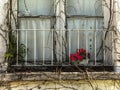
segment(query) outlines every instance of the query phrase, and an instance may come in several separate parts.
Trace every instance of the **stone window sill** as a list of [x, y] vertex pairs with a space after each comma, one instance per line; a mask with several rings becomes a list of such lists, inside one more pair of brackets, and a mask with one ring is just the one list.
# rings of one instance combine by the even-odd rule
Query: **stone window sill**
[[46, 81], [53, 80], [90, 80], [88, 79], [93, 80], [114, 80], [112, 79], [117, 80], [119, 80], [120, 78], [120, 73], [110, 72], [86, 72], [82, 73], [78, 72], [33, 72], [25, 73], [27, 72], [23, 72], [19, 73], [6, 73], [0, 74], [0, 77], [1, 81], [11, 81], [22, 80], [26, 80], [24, 81], [33, 80], [31, 81], [35, 80], [39, 81], [37, 80], [48, 80]]

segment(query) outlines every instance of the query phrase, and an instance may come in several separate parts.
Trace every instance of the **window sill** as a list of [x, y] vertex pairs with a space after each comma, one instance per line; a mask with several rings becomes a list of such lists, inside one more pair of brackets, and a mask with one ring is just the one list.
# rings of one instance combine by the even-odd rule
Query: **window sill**
[[49, 65], [45, 66], [47, 65], [36, 66], [32, 65], [34, 66], [31, 65], [27, 66], [11, 66], [8, 70], [9, 73], [20, 72], [47, 72], [45, 71], [52, 72], [60, 71], [65, 72], [85, 72], [86, 70], [90, 72], [97, 72], [95, 71], [100, 72], [106, 71], [104, 72], [109, 71], [110, 72], [114, 71], [114, 67], [112, 66], [105, 66], [101, 65], [97, 66], [85, 66], [79, 65], [81, 66], [77, 65], [79, 66], [72, 64], [74, 65], [64, 65], [66, 66], [62, 65], [54, 65], [50, 66], [52, 65]]
[[23, 80], [27, 81], [31, 80], [31, 81], [35, 80], [39, 81], [37, 80], [48, 80], [46, 81], [53, 80], [51, 81], [56, 80], [90, 80], [88, 79], [93, 80], [114, 80], [112, 79], [117, 80], [119, 80], [120, 78], [120, 73], [110, 72], [86, 72], [82, 73], [78, 72], [22, 72], [20, 73], [8, 73], [0, 74], [0, 77], [1, 81], [16, 81], [17, 79], [17, 81], [21, 80], [19, 81]]

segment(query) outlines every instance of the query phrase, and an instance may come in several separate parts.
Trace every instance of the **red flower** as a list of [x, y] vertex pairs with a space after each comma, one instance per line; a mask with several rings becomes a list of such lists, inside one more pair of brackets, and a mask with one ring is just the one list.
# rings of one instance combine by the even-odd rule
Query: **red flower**
[[80, 51], [78, 52], [86, 53], [86, 50], [82, 48], [78, 50]]
[[80, 55], [82, 53], [78, 51], [77, 54]]
[[71, 54], [70, 57], [71, 60], [76, 61], [76, 60], [83, 61], [81, 60], [89, 58], [90, 60], [90, 53], [85, 50], [85, 49], [82, 48], [78, 50], [79, 51], [74, 54]]
[[83, 60], [83, 56], [78, 56], [78, 60], [81, 61]]
[[76, 55], [75, 54], [71, 54], [70, 57], [71, 60], [76, 61], [77, 59]]

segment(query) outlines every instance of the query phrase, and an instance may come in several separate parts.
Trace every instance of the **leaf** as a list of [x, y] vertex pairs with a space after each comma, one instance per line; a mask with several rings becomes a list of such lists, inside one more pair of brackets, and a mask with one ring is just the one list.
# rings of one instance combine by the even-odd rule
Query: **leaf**
[[5, 56], [5, 58], [12, 58], [13, 56], [13, 54], [11, 53], [6, 53]]

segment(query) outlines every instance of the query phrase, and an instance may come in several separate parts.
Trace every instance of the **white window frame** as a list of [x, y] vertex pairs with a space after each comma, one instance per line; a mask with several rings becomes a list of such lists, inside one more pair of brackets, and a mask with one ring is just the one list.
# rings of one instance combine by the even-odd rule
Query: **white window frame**
[[[33, 15], [33, 18], [54, 18], [55, 16], [55, 22], [54, 26], [50, 27], [57, 30], [60, 30], [56, 32], [60, 35], [62, 33], [60, 32], [64, 32], [61, 30], [67, 30], [67, 24], [66, 26], [67, 22], [67, 18], [75, 17], [76, 19], [76, 17], [87, 18], [92, 18], [90, 17], [95, 18], [103, 18], [104, 20], [104, 16], [83, 16], [79, 15], [81, 16], [77, 15], [72, 15], [70, 16], [66, 15], [66, 8], [65, 10], [66, 6], [66, 0], [54, 0], [55, 4], [54, 9], [56, 10], [54, 10], [56, 15], [54, 16], [42, 16], [44, 15], [40, 16], [36, 16], [34, 17]], [[66, 50], [62, 48], [62, 49], [58, 47], [60, 47], [58, 43], [56, 44], [58, 44], [57, 47], [58, 51], [64, 52], [62, 51]], [[61, 56], [57, 56], [57, 59], [58, 57], [61, 61], [62, 59], [62, 57]], [[60, 36], [59, 40], [62, 41], [60, 42], [62, 45], [62, 42], [63, 44], [62, 39]], [[24, 18], [29, 18], [29, 16], [25, 16]], [[56, 4], [57, 2], [57, 6]], [[18, 18], [20, 18], [19, 16]]]

